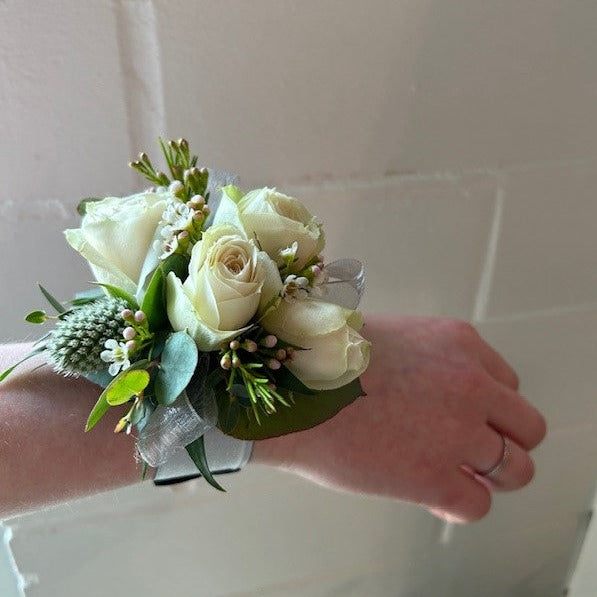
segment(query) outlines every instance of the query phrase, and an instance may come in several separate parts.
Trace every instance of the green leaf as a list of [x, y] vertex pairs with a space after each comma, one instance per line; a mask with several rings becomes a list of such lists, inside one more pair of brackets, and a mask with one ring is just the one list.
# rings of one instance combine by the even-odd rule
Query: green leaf
[[219, 409], [218, 426], [225, 433], [230, 433], [237, 425], [240, 417], [241, 409], [238, 400], [229, 397], [229, 401], [226, 408]]
[[148, 464], [143, 459], [141, 469], [141, 481], [145, 481], [147, 476], [148, 470]]
[[2, 372], [0, 375], [0, 382], [4, 381], [17, 367], [31, 358], [36, 355], [44, 351], [46, 347], [43, 345], [34, 349], [29, 353], [22, 359]]
[[[350, 404], [358, 397], [365, 395], [358, 379], [342, 387], [334, 390], [321, 391], [311, 395], [306, 395], [298, 393], [290, 393], [280, 390], [281, 394], [295, 401], [291, 408], [280, 406], [274, 414], [261, 416], [259, 425], [252, 410], [246, 410], [246, 416], [241, 416], [233, 429], [224, 431], [229, 435], [243, 440], [260, 440], [283, 435], [312, 428], [336, 415], [339, 411]], [[218, 406], [218, 426], [223, 432], [229, 419], [230, 400], [225, 392], [219, 391], [216, 395]]]
[[149, 373], [145, 370], [133, 370], [127, 369], [124, 373], [118, 376], [112, 384], [106, 388], [106, 397], [107, 403], [111, 406], [117, 406], [128, 402], [132, 397], [137, 395], [143, 391], [149, 383], [150, 379]]
[[76, 294], [74, 298], [70, 301], [71, 305], [76, 306], [81, 306], [93, 302], [102, 298], [106, 295], [102, 290], [93, 288], [95, 289], [80, 292]]
[[168, 257], [155, 271], [149, 283], [141, 305], [141, 310], [146, 314], [151, 332], [162, 329], [168, 325], [168, 320], [166, 306], [166, 279], [169, 272], [174, 272], [181, 280], [185, 279], [188, 273], [188, 258], [182, 255], [174, 254]]
[[138, 310], [138, 304], [135, 298], [129, 294], [125, 291], [119, 288], [109, 284], [96, 282], [93, 283], [103, 287], [107, 290], [109, 294], [115, 298], [120, 298], [126, 301], [131, 309]]
[[226, 490], [216, 482], [209, 468], [205, 451], [204, 436], [202, 436], [190, 444], [186, 446], [186, 450], [200, 472], [208, 483], [220, 491], [225, 492]]
[[85, 431], [87, 432], [93, 428], [110, 408], [107, 398], [108, 392], [113, 385], [118, 383], [118, 380], [129, 372], [143, 368], [148, 365], [148, 360], [142, 360], [132, 364], [130, 368], [122, 372], [111, 381], [100, 395], [86, 422]]
[[40, 284], [38, 282], [38, 287], [44, 296], [55, 310], [60, 314], [65, 312], [66, 308], [54, 297]]
[[29, 323], [38, 324], [42, 324], [46, 321], [47, 317], [45, 311], [41, 310], [37, 310], [32, 312], [31, 312], [25, 316], [25, 320]]
[[229, 185], [222, 187], [222, 191], [226, 193], [229, 198], [233, 201], [238, 204], [238, 202], [244, 197], [244, 192], [238, 187], [234, 185]]
[[273, 372], [275, 381], [277, 387], [301, 394], [308, 395], [313, 395], [317, 393], [314, 389], [309, 388], [298, 379], [286, 366], [282, 366], [279, 370]]
[[191, 381], [198, 362], [198, 349], [193, 339], [185, 331], [171, 333], [166, 340], [162, 354], [158, 372], [156, 378], [154, 387], [156, 399], [160, 404], [167, 405], [175, 401]]
[[84, 198], [78, 203], [77, 208], [77, 212], [78, 212], [80, 216], [85, 216], [87, 212], [87, 204], [103, 200], [99, 198]]

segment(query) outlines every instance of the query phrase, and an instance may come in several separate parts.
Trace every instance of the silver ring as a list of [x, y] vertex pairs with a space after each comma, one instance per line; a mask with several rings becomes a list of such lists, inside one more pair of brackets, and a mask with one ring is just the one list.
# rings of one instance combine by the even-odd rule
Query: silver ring
[[488, 478], [494, 476], [500, 472], [504, 468], [508, 461], [511, 455], [511, 451], [509, 441], [505, 436], [501, 435], [503, 443], [503, 448], [502, 455], [498, 463], [486, 472], [479, 472], [478, 474], [484, 477]]

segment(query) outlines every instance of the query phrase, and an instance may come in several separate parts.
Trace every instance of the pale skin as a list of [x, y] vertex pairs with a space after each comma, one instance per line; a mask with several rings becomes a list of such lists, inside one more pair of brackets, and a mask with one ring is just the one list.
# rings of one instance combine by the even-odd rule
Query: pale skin
[[[534, 465], [529, 452], [541, 442], [547, 432], [544, 417], [518, 392], [519, 381], [514, 369], [465, 322], [444, 318], [369, 316], [363, 334], [373, 342], [371, 365], [361, 379], [368, 396], [358, 399], [330, 420], [310, 430], [255, 443], [252, 461], [292, 471], [317, 483], [340, 490], [392, 498], [417, 503], [439, 517], [457, 522], [469, 522], [481, 519], [490, 512], [493, 491], [511, 491], [527, 485], [534, 475]], [[66, 379], [55, 374], [48, 367], [32, 371], [37, 361], [22, 368], [0, 386], [0, 519], [140, 481], [140, 467], [134, 458], [134, 440], [126, 435], [112, 432], [122, 412], [113, 408], [93, 431], [83, 434], [85, 420], [98, 395], [98, 388], [86, 381]], [[0, 346], [0, 370], [24, 356], [31, 347], [25, 344]], [[503, 445], [500, 432], [510, 439], [511, 455], [503, 469], [490, 481], [473, 472], [490, 470], [501, 458]]]

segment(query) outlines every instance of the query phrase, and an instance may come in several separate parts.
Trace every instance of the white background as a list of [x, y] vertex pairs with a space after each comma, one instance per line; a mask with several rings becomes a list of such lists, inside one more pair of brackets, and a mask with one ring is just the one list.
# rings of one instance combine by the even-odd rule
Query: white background
[[[127, 194], [142, 183], [125, 165], [142, 148], [155, 154], [157, 136], [188, 137], [204, 164], [239, 173], [246, 188], [269, 183], [304, 200], [326, 223], [329, 257], [361, 257], [369, 268], [365, 311], [446, 315], [473, 320], [481, 332], [519, 369], [524, 394], [546, 414], [551, 432], [536, 454], [537, 476], [531, 486], [515, 494], [497, 496], [492, 513], [479, 524], [449, 529], [415, 506], [332, 493], [257, 465], [226, 479], [230, 492], [224, 497], [197, 483], [175, 492], [145, 484], [12, 521], [14, 554], [21, 571], [35, 581], [26, 592], [33, 597], [128, 595], [325, 597], [440, 596], [550, 597], [562, 594], [572, 562], [577, 528], [590, 505], [597, 466], [597, 240], [597, 74], [597, 3], [553, 0], [258, 0], [52, 1], [0, 0], [0, 340], [34, 338], [21, 316], [41, 304], [34, 284], [39, 280], [65, 299], [91, 279], [85, 264], [64, 242], [60, 231], [77, 223], [75, 207], [80, 197]], [[588, 597], [595, 587], [585, 576], [573, 595]]]

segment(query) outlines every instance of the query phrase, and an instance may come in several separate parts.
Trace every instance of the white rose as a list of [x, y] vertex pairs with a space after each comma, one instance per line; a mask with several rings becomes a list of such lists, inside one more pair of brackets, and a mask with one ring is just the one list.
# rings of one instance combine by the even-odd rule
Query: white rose
[[283, 301], [263, 319], [262, 324], [264, 328], [284, 341], [309, 350], [297, 350], [291, 363], [287, 365], [291, 372], [308, 387], [318, 390], [328, 390], [337, 388], [347, 384], [362, 374], [369, 364], [370, 350], [370, 342], [361, 337], [358, 331], [362, 326], [362, 315], [358, 312], [343, 308], [335, 304], [312, 299], [308, 299], [289, 303]]
[[135, 294], [142, 268], [170, 194], [145, 192], [122, 198], [109, 197], [100, 201], [87, 203], [86, 212], [80, 228], [65, 231], [66, 239], [73, 248], [80, 252], [89, 263], [97, 281], [114, 285], [133, 295]]
[[283, 263], [279, 252], [291, 246], [295, 240], [298, 244], [296, 268], [300, 268], [324, 249], [324, 236], [321, 223], [312, 215], [300, 201], [269, 188], [258, 189], [248, 193], [241, 198], [237, 189], [224, 187], [221, 203], [215, 215], [215, 223], [229, 222], [243, 227], [248, 235], [256, 239], [260, 247], [270, 255], [278, 264]]
[[168, 277], [167, 292], [167, 308], [169, 320], [175, 330], [186, 330], [195, 340], [200, 350], [209, 351], [217, 349], [221, 343], [233, 338], [246, 329], [250, 321], [257, 312], [265, 309], [270, 301], [279, 294], [282, 284], [276, 264], [237, 228], [230, 225], [211, 226], [203, 235], [202, 239], [193, 247], [188, 276], [184, 284], [171, 272]]

